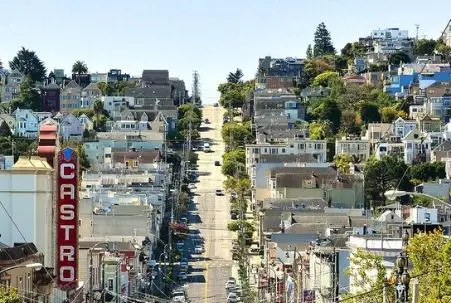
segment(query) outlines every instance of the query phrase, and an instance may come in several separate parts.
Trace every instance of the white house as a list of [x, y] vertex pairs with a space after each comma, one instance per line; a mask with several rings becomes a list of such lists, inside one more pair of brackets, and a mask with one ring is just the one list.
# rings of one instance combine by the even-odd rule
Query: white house
[[133, 106], [135, 101], [134, 97], [120, 96], [105, 96], [100, 98], [103, 102], [104, 108], [109, 113], [111, 117], [115, 118], [120, 116], [120, 114], [124, 108], [128, 108], [129, 106]]
[[369, 140], [357, 138], [351, 138], [343, 137], [341, 140], [337, 139], [335, 145], [335, 154], [349, 154], [355, 161], [360, 162], [364, 162], [369, 159], [370, 153], [370, 145]]
[[79, 140], [82, 138], [83, 130], [83, 126], [77, 117], [76, 117], [72, 114], [68, 114], [63, 117], [63, 118], [60, 124], [60, 135], [63, 139], [64, 140], [74, 139]]
[[290, 155], [311, 154], [315, 158], [318, 163], [323, 163], [327, 162], [327, 148], [325, 140], [318, 140], [304, 139], [298, 140], [294, 139], [292, 140], [288, 140], [287, 143], [272, 144], [270, 143], [263, 143], [246, 145], [246, 164], [248, 168], [255, 163], [260, 163], [260, 155]]
[[31, 109], [19, 109], [19, 108], [14, 111], [12, 115], [13, 115], [16, 121], [16, 127], [15, 132], [16, 136], [30, 138], [37, 138], [38, 127], [39, 123], [38, 118]]
[[79, 116], [78, 119], [82, 125], [83, 127], [83, 131], [87, 129], [88, 130], [92, 130], [93, 128], [93, 121], [85, 114], [83, 114]]
[[429, 161], [430, 159], [431, 146], [432, 140], [427, 138], [422, 138], [421, 134], [418, 129], [414, 129], [408, 133], [402, 140], [404, 147], [404, 162], [407, 164], [412, 164], [412, 162], [416, 160], [425, 161]]

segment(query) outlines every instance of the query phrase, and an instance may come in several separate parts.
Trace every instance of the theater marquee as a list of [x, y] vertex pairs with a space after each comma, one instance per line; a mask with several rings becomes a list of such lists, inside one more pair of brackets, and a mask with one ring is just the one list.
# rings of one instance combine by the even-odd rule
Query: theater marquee
[[56, 223], [56, 248], [57, 246], [56, 259], [57, 281], [59, 287], [66, 290], [76, 288], [78, 283], [78, 203], [78, 159], [75, 151], [70, 148], [66, 148], [58, 153], [57, 176], [57, 203], [56, 212], [57, 216]]

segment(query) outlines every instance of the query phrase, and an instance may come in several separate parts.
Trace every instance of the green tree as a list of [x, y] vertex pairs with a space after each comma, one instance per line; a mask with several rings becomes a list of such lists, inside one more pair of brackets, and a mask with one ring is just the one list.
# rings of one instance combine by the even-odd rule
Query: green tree
[[389, 63], [393, 65], [399, 65], [402, 63], [410, 63], [411, 61], [411, 57], [410, 59], [409, 55], [404, 52], [398, 52], [389, 56]]
[[322, 58], [314, 58], [306, 61], [305, 65], [304, 70], [306, 74], [308, 81], [313, 81], [314, 78], [320, 74], [325, 72], [328, 71], [332, 71], [334, 70], [332, 66], [325, 60]]
[[81, 75], [82, 74], [86, 74], [88, 72], [88, 68], [85, 62], [79, 60], [75, 62], [72, 67], [72, 73], [75, 74]]
[[102, 101], [98, 98], [97, 97], [94, 101], [93, 106], [94, 113], [97, 115], [103, 114], [104, 109], [104, 105]]
[[10, 128], [5, 120], [4, 119], [0, 125], [0, 137], [11, 137], [12, 135], [11, 129]]
[[360, 130], [360, 122], [356, 112], [351, 110], [346, 110], [341, 112], [340, 126], [340, 130], [345, 134], [354, 134], [358, 135]]
[[337, 72], [331, 71], [326, 71], [316, 76], [313, 80], [311, 85], [314, 86], [316, 86], [329, 87], [329, 86], [332, 82], [334, 80], [339, 78], [339, 74]]
[[411, 266], [410, 272], [411, 276], [418, 276], [419, 286], [419, 303], [432, 303], [451, 302], [451, 270], [451, 240], [444, 237], [441, 231], [436, 231], [433, 233], [419, 233], [410, 239], [407, 248], [408, 255]]
[[41, 99], [39, 90], [36, 88], [35, 83], [30, 76], [27, 76], [20, 85], [20, 93], [18, 99], [14, 100], [11, 105], [13, 110], [19, 107], [22, 108], [31, 109], [34, 111], [39, 111], [40, 109]]
[[24, 74], [25, 76], [29, 76], [34, 82], [38, 81], [42, 81], [46, 76], [46, 69], [44, 64], [38, 57], [34, 51], [29, 50], [22, 47], [17, 54], [9, 64], [11, 70], [17, 70]]
[[310, 113], [317, 119], [324, 121], [328, 120], [331, 124], [330, 126], [333, 133], [337, 132], [340, 126], [341, 114], [341, 110], [338, 105], [336, 101], [328, 97], [321, 100], [316, 107], [313, 108]]
[[317, 121], [315, 122], [311, 122], [308, 127], [308, 130], [310, 139], [317, 140], [322, 140], [327, 138], [331, 136], [332, 135], [332, 131], [330, 125], [330, 121]]
[[249, 178], [246, 174], [246, 176], [242, 176], [241, 178], [236, 178], [231, 176], [227, 176], [227, 178], [224, 182], [224, 187], [226, 191], [230, 192], [234, 191], [241, 194], [244, 198], [245, 197], [251, 196], [251, 183]]
[[361, 118], [365, 124], [379, 122], [381, 121], [381, 116], [379, 112], [379, 108], [377, 104], [373, 102], [363, 102], [361, 105], [360, 110], [360, 114]]
[[412, 165], [409, 170], [409, 178], [423, 182], [431, 181], [438, 179], [438, 178], [442, 179], [446, 177], [446, 171], [444, 162], [436, 162], [432, 163], [428, 162], [424, 162], [414, 165]]
[[[349, 293], [344, 294], [343, 300], [347, 300], [354, 296], [358, 296], [358, 302], [361, 303], [378, 303], [383, 302], [382, 291], [373, 291], [371, 290], [381, 289], [385, 286], [386, 269], [383, 263], [383, 258], [380, 256], [360, 248], [349, 257], [350, 263], [354, 265], [349, 267], [345, 272], [348, 276], [352, 277], [353, 285], [351, 285], [360, 291], [351, 294]], [[351, 300], [348, 302], [357, 302]], [[393, 297], [392, 293], [389, 297]]]
[[414, 54], [417, 55], [433, 55], [436, 47], [437, 45], [437, 41], [433, 39], [419, 39], [415, 41], [414, 46]]
[[391, 156], [383, 156], [380, 161], [371, 157], [367, 162], [364, 170], [365, 180], [365, 191], [367, 200], [371, 202], [371, 205], [374, 209], [379, 206], [384, 205], [385, 199], [384, 193], [388, 190], [396, 188], [400, 190], [407, 190], [411, 189], [411, 185], [407, 177], [403, 177], [407, 169], [407, 166], [402, 159], [398, 158], [395, 154]]
[[309, 60], [313, 58], [313, 52], [311, 44], [309, 44], [306, 51], [306, 58]]
[[347, 43], [343, 48], [341, 51], [341, 56], [345, 57], [346, 59], [351, 60], [355, 59], [357, 57], [362, 56], [365, 54], [365, 50], [363, 46], [361, 46], [358, 42], [355, 42], [351, 43]]
[[97, 82], [97, 87], [101, 90], [103, 95], [105, 96], [109, 96], [113, 95], [115, 91], [114, 88], [113, 88], [105, 82], [99, 82], [98, 84]]
[[19, 295], [16, 289], [14, 288], [6, 288], [2, 286], [0, 288], [0, 303], [19, 303], [23, 302], [22, 298]]
[[234, 149], [236, 150], [231, 150], [227, 152], [223, 155], [222, 173], [227, 176], [239, 176], [241, 171], [243, 171], [243, 167], [245, 166], [245, 151], [242, 149]]
[[352, 158], [349, 154], [345, 153], [340, 153], [342, 154], [336, 154], [333, 159], [335, 165], [340, 172], [344, 174], [349, 174], [350, 170], [350, 163], [353, 163]]
[[234, 84], [240, 83], [242, 82], [243, 72], [242, 73], [241, 69], [238, 69], [234, 72], [230, 72], [227, 78], [227, 82], [230, 83], [236, 83]]
[[110, 92], [108, 89], [108, 95], [112, 95], [114, 94], [122, 96], [124, 96], [126, 88], [133, 88], [137, 86], [139, 82], [135, 81], [117, 81], [114, 86], [114, 90], [113, 88]]
[[229, 122], [224, 125], [221, 131], [221, 134], [224, 141], [228, 150], [233, 150], [239, 147], [251, 142], [253, 138], [250, 126], [250, 123], [247, 122], [242, 124], [237, 122]]
[[384, 123], [390, 123], [392, 122], [399, 117], [405, 117], [405, 113], [396, 109], [395, 107], [391, 106], [388, 106], [380, 108], [381, 120]]
[[437, 45], [436, 48], [437, 52], [441, 54], [442, 56], [442, 62], [446, 63], [451, 61], [451, 46], [446, 45], [443, 41], [440, 40]]
[[332, 43], [332, 40], [330, 34], [325, 25], [324, 22], [323, 22], [318, 25], [314, 35], [314, 42], [313, 53], [315, 57], [323, 56], [329, 54], [335, 54], [335, 49]]

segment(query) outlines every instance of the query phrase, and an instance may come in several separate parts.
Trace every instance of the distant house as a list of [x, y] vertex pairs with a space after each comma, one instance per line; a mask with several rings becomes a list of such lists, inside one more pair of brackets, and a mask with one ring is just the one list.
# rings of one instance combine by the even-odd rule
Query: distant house
[[17, 108], [12, 114], [16, 120], [16, 124], [15, 135], [20, 137], [31, 138], [35, 138], [37, 137], [39, 121], [37, 116], [33, 112], [31, 109], [21, 109]]
[[55, 83], [51, 82], [53, 83], [48, 84], [41, 88], [41, 111], [54, 112], [56, 112], [60, 110], [60, 90], [61, 92], [60, 86]]
[[16, 126], [16, 121], [14, 116], [7, 114], [0, 114], [0, 126], [3, 122], [4, 121], [8, 125], [12, 134], [15, 134]]
[[65, 113], [69, 113], [81, 107], [81, 103], [82, 87], [79, 85], [73, 80], [63, 88], [60, 95], [60, 104], [61, 112]]
[[280, 168], [274, 168], [266, 172], [267, 181], [267, 185], [271, 192], [271, 198], [287, 199], [300, 198], [308, 198], [323, 199], [329, 203], [328, 207], [351, 208], [358, 208], [364, 206], [363, 174], [347, 175], [340, 175], [334, 168], [328, 167], [282, 167]]
[[431, 162], [443, 162], [447, 161], [448, 158], [451, 158], [451, 141], [444, 141], [444, 142], [435, 148], [431, 153]]
[[335, 142], [335, 155], [342, 154], [347, 154], [351, 156], [355, 162], [364, 162], [369, 159], [370, 153], [370, 144], [368, 140], [357, 138], [350, 138], [344, 137], [341, 139], [337, 139]]
[[85, 114], [83, 114], [79, 116], [78, 119], [80, 122], [83, 128], [83, 132], [85, 130], [92, 130], [93, 128], [93, 121]]
[[83, 126], [77, 117], [76, 117], [72, 114], [68, 114], [63, 117], [63, 118], [60, 124], [60, 137], [62, 137], [64, 141], [65, 140], [81, 140], [83, 132]]
[[3, 91], [1, 96], [1, 100], [2, 102], [6, 102], [11, 101], [18, 97], [20, 93], [20, 86], [23, 81], [24, 81], [25, 77], [22, 73], [16, 70], [13, 70], [9, 75], [8, 73], [6, 83], [3, 88]]
[[81, 95], [81, 108], [92, 108], [94, 102], [96, 98], [100, 98], [102, 96], [102, 92], [98, 87], [96, 83], [91, 83], [83, 89]]

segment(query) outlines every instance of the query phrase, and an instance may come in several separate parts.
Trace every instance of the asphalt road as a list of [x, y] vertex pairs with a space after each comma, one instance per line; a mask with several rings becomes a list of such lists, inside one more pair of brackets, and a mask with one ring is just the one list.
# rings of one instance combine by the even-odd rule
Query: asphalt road
[[227, 196], [215, 196], [215, 189], [223, 189], [223, 182], [226, 178], [222, 175], [220, 166], [215, 166], [214, 161], [219, 160], [222, 164], [222, 156], [224, 152], [224, 144], [221, 137], [221, 130], [224, 110], [220, 107], [207, 106], [203, 107], [203, 117], [210, 120], [211, 124], [202, 124], [201, 137], [205, 142], [209, 142], [212, 152], [207, 153], [199, 151], [198, 169], [200, 173], [199, 180], [196, 184], [195, 209], [191, 211], [190, 217], [198, 219], [191, 226], [198, 227], [205, 240], [205, 253], [199, 256], [199, 260], [191, 263], [191, 269], [189, 274], [188, 297], [192, 303], [207, 303], [226, 302], [227, 297], [224, 285], [231, 274], [233, 262], [231, 254], [232, 242], [234, 233], [227, 230], [227, 224], [230, 220], [230, 208]]

